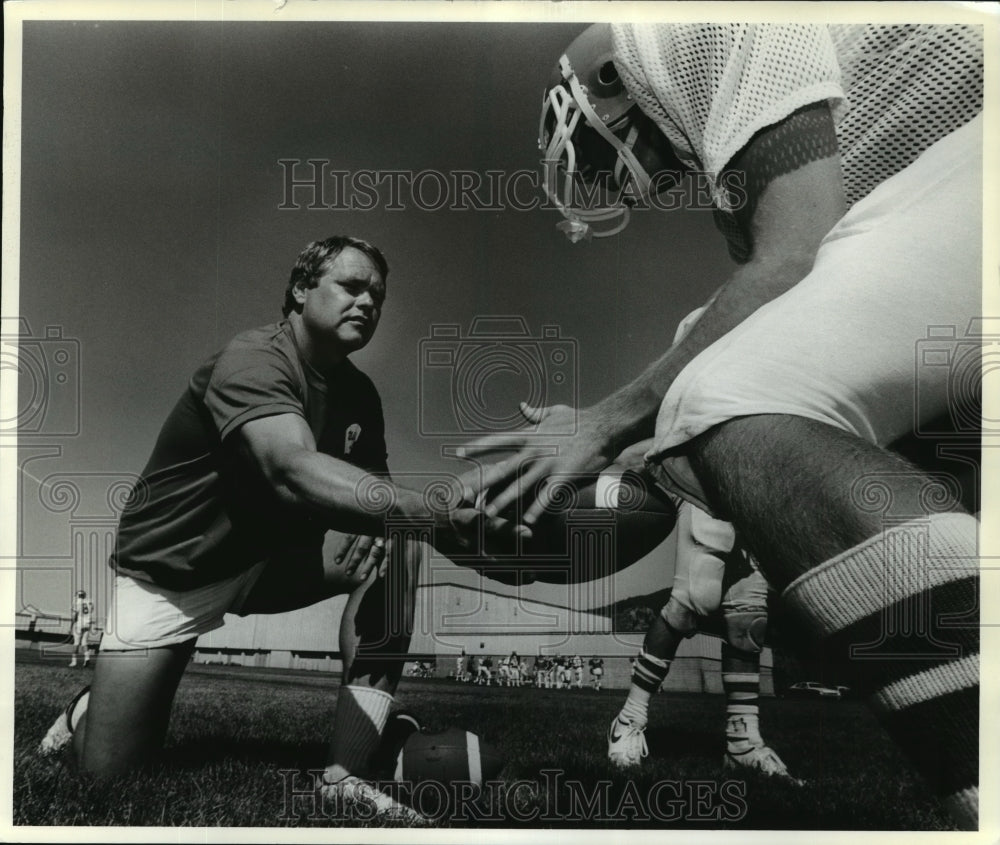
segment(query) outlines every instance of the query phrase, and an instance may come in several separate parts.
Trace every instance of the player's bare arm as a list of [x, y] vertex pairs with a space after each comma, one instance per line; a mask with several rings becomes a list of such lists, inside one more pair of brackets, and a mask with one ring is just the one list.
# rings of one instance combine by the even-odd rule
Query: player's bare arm
[[[241, 427], [238, 437], [240, 451], [258, 467], [266, 481], [283, 503], [315, 514], [329, 529], [381, 538], [386, 532], [386, 518], [390, 515], [397, 526], [407, 520], [424, 521], [428, 517], [421, 493], [394, 485], [395, 507], [390, 513], [365, 507], [360, 492], [372, 479], [372, 474], [353, 465], [317, 451], [312, 433], [302, 416], [290, 413], [270, 416], [250, 421]], [[435, 514], [435, 542], [442, 552], [459, 551], [469, 546], [478, 535], [480, 512], [470, 508], [461, 508], [451, 512]], [[368, 545], [376, 552], [375, 559], [367, 555], [364, 546], [344, 553], [356, 557], [365, 555], [365, 566], [357, 572], [362, 576], [382, 562], [373, 542]], [[487, 529], [500, 536], [510, 532], [504, 520], [493, 519], [488, 522]]]
[[[748, 233], [752, 249], [749, 260], [738, 268], [713, 296], [701, 318], [686, 336], [630, 383], [594, 406], [579, 411], [563, 406], [538, 409], [521, 406], [526, 419], [538, 425], [535, 436], [550, 434], [559, 445], [558, 456], [533, 459], [527, 439], [518, 434], [483, 438], [467, 446], [469, 454], [501, 447], [518, 447], [521, 451], [489, 468], [480, 478], [480, 490], [508, 483], [490, 502], [490, 513], [500, 512], [543, 479], [554, 474], [561, 476], [599, 471], [611, 463], [624, 448], [652, 435], [658, 407], [672, 382], [689, 361], [763, 305], [790, 289], [810, 272], [823, 237], [844, 214], [846, 206], [840, 160], [832, 119], [826, 104], [819, 104], [757, 134], [726, 169], [743, 173], [745, 201], [736, 214], [737, 223]], [[530, 526], [550, 503], [544, 486], [533, 503], [524, 502], [524, 522]], [[567, 415], [576, 415], [576, 434], [572, 437], [558, 436], [567, 429]], [[530, 459], [532, 465], [515, 480], [516, 472]]]
[[[839, 154], [797, 164], [796, 159], [789, 159], [788, 165], [797, 168], [785, 173], [777, 172], [766, 150], [775, 146], [772, 136], [786, 133], [784, 123], [758, 136], [733, 163], [746, 174], [747, 186], [759, 185], [747, 194], [750, 219], [737, 212], [741, 225], [751, 233], [752, 253], [749, 261], [739, 267], [714, 295], [700, 319], [683, 338], [632, 382], [589, 410], [602, 422], [597, 428], [613, 439], [612, 449], [621, 448], [653, 433], [652, 426], [661, 401], [675, 378], [689, 361], [757, 310], [801, 281], [811, 271], [821, 240], [846, 211]], [[812, 139], [802, 151], [828, 149], [834, 132], [827, 108], [828, 125], [815, 131], [830, 137]]]

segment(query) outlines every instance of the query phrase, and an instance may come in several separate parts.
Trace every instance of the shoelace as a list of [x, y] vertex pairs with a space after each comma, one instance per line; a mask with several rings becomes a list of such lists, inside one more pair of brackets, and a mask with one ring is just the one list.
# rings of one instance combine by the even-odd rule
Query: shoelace
[[618, 741], [626, 741], [638, 735], [641, 742], [641, 749], [640, 758], [648, 757], [648, 746], [645, 734], [645, 727], [639, 728], [635, 726], [631, 721], [623, 725], [619, 719], [618, 724], [622, 726], [622, 733]]

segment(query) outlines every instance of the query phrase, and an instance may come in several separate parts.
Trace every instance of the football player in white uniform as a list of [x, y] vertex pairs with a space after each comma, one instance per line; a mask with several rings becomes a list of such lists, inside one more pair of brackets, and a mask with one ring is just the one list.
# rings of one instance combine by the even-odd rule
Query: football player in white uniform
[[521, 661], [516, 650], [513, 650], [507, 659], [508, 671], [508, 686], [519, 687], [521, 682]]
[[71, 623], [71, 632], [73, 643], [73, 649], [69, 666], [74, 667], [78, 666], [77, 658], [82, 649], [83, 666], [87, 666], [90, 661], [90, 653], [89, 638], [93, 622], [93, 606], [84, 590], [79, 590], [75, 598]]
[[726, 637], [722, 645], [722, 682], [727, 701], [725, 729], [726, 746], [724, 768], [748, 768], [802, 783], [791, 776], [782, 760], [764, 741], [759, 730], [760, 656], [767, 629], [767, 584], [754, 563], [736, 544], [732, 525], [715, 519], [687, 502], [680, 507], [676, 532], [675, 578], [670, 598], [648, 630], [640, 654], [633, 664], [631, 684], [626, 702], [612, 722], [608, 735], [608, 759], [619, 768], [638, 765], [647, 753], [645, 733], [650, 698], [662, 685], [681, 640], [697, 632], [699, 621], [722, 608]]
[[509, 663], [507, 657], [500, 657], [497, 666], [497, 685], [501, 687], [509, 686], [510, 676]]
[[[554, 491], [539, 481], [601, 471], [626, 446], [654, 436], [646, 461], [659, 483], [733, 526], [785, 604], [807, 622], [814, 644], [850, 665], [887, 729], [944, 800], [960, 827], [978, 826], [978, 622], [978, 525], [954, 491], [885, 448], [902, 436], [935, 428], [943, 417], [973, 437], [981, 427], [979, 412], [958, 419], [980, 400], [982, 254], [983, 26], [734, 24], [594, 25], [563, 53], [544, 97], [540, 132], [548, 194], [567, 219], [559, 225], [574, 241], [622, 231], [630, 203], [652, 205], [690, 172], [708, 182], [719, 227], [738, 266], [726, 279], [705, 279], [709, 302], [697, 326], [628, 385], [588, 409], [521, 407], [532, 433], [486, 437], [466, 450], [520, 447], [479, 479], [497, 514], [528, 491], [521, 520], [530, 528], [549, 504]], [[923, 638], [952, 655], [947, 659], [903, 659], [891, 648], [862, 661], [847, 661], [851, 644], [880, 641], [887, 615], [911, 604], [935, 609]], [[575, 434], [550, 455], [538, 456], [539, 435], [561, 435], [571, 425]], [[592, 197], [618, 192], [607, 208], [594, 208]], [[900, 645], [907, 655], [928, 653], [918, 642]], [[667, 218], [663, 272], [669, 279]], [[604, 191], [579, 191], [603, 181]]]
[[557, 688], [562, 689], [567, 689], [571, 688], [571, 671], [570, 658], [564, 655], [560, 655], [557, 659]]
[[475, 681], [476, 684], [490, 686], [492, 682], [492, 658], [480, 655], [477, 659], [477, 675]]
[[593, 688], [596, 692], [601, 689], [601, 684], [604, 672], [604, 659], [595, 655], [595, 657], [590, 658], [589, 665]]
[[549, 686], [548, 665], [548, 658], [542, 655], [537, 655], [535, 658], [534, 668], [535, 676], [535, 686], [539, 689]]

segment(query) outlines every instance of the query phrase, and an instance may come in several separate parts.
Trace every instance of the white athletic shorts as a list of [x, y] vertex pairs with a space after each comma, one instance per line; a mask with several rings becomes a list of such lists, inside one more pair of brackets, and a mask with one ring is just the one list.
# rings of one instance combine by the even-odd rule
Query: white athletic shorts
[[[708, 616], [721, 608], [725, 611], [767, 610], [767, 582], [757, 568], [748, 565], [739, 571], [730, 571], [727, 584], [726, 557], [734, 548], [735, 532], [731, 524], [714, 518], [699, 508], [685, 501], [679, 508], [676, 529], [677, 544], [674, 581], [671, 593], [671, 599], [698, 616]], [[676, 620], [670, 619], [665, 607], [663, 613], [666, 620], [677, 627]]]
[[111, 610], [99, 651], [128, 651], [176, 645], [223, 626], [225, 614], [239, 611], [269, 561], [262, 561], [245, 571], [225, 580], [187, 591], [174, 591], [135, 579], [125, 574], [118, 574], [115, 579]]
[[664, 454], [721, 422], [745, 415], [782, 414], [810, 418], [853, 433], [875, 444], [886, 445], [923, 424], [950, 412], [958, 425], [977, 426], [979, 417], [961, 419], [968, 390], [979, 385], [979, 364], [966, 353], [982, 347], [982, 116], [930, 146], [915, 162], [856, 203], [823, 239], [812, 271], [789, 291], [765, 305], [691, 361], [666, 393], [657, 419], [655, 444], [647, 457], [658, 480], [694, 502], [703, 502], [703, 496], [683, 454]]

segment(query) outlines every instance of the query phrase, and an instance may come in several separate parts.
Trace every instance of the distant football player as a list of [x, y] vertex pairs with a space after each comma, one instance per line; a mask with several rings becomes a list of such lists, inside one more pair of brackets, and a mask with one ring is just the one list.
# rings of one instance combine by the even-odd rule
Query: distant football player
[[490, 686], [492, 681], [492, 659], [488, 656], [481, 655], [477, 657], [477, 667], [476, 684]]
[[90, 650], [89, 639], [93, 621], [93, 606], [84, 590], [78, 590], [73, 607], [71, 622], [71, 631], [73, 652], [69, 664], [70, 668], [78, 666], [77, 655], [82, 651], [83, 666], [87, 666], [90, 661]]
[[547, 654], [544, 658], [544, 687], [547, 689], [552, 689], [555, 687], [557, 666], [555, 656]]
[[542, 655], [535, 655], [533, 668], [534, 674], [535, 687], [539, 689], [543, 688], [546, 682], [546, 658]]
[[[897, 439], [969, 413], [961, 428], [974, 436], [979, 428], [982, 385], [977, 323], [982, 315], [984, 26], [976, 25], [637, 24], [589, 26], [559, 57], [544, 96], [540, 125], [547, 193], [567, 218], [559, 225], [575, 241], [623, 231], [631, 204], [657, 208], [689, 176], [708, 188], [716, 221], [738, 266], [719, 278], [704, 278], [707, 310], [681, 344], [649, 350], [652, 363], [631, 382], [589, 408], [521, 407], [531, 432], [485, 438], [467, 450], [519, 447], [480, 480], [497, 514], [520, 498], [524, 524], [531, 527], [551, 503], [553, 489], [538, 482], [599, 472], [625, 447], [653, 436], [647, 466], [663, 486], [734, 527], [786, 607], [801, 618], [812, 644], [851, 669], [885, 726], [965, 829], [978, 826], [979, 646], [978, 524], [951, 489], [886, 448]], [[879, 641], [888, 621], [912, 607], [926, 608], [934, 658], [918, 643], [899, 642], [866, 661], [851, 661], [851, 645]], [[664, 298], [670, 294], [670, 214], [662, 217]], [[549, 434], [560, 447], [541, 457], [535, 447]], [[928, 336], [946, 339], [927, 357], [918, 353]]]
[[552, 659], [552, 666], [553, 684], [556, 689], [562, 689], [564, 685], [565, 661], [565, 656], [561, 655], [555, 655]]
[[506, 687], [510, 686], [510, 665], [507, 657], [500, 657], [497, 664], [497, 685], [501, 687]]
[[521, 683], [521, 660], [516, 650], [513, 650], [507, 659], [508, 671], [508, 686], [518, 687]]
[[475, 659], [472, 655], [469, 655], [466, 664], [466, 673], [463, 680], [467, 682], [473, 682], [477, 677], [478, 665]]
[[584, 664], [581, 656], [575, 655], [572, 659], [571, 663], [572, 667], [575, 685], [577, 689], [582, 689], [583, 685]]
[[600, 690], [604, 673], [604, 659], [598, 656], [590, 657], [589, 664], [589, 669], [592, 681], [593, 690]]
[[463, 680], [464, 666], [466, 658], [466, 653], [464, 647], [459, 655], [455, 659], [454, 679], [457, 681]]
[[[71, 738], [80, 770], [98, 776], [118, 775], [148, 761], [162, 747], [177, 686], [200, 636], [223, 625], [226, 615], [291, 611], [339, 594], [349, 594], [339, 631], [345, 661], [323, 789], [341, 811], [354, 806], [415, 822], [419, 816], [369, 784], [370, 762], [384, 728], [409, 644], [421, 542], [388, 533], [387, 520], [402, 526], [426, 521], [424, 494], [393, 485], [388, 473], [381, 401], [373, 383], [349, 359], [375, 335], [386, 299], [387, 261], [376, 247], [360, 239], [336, 236], [309, 244], [299, 255], [284, 291], [283, 320], [241, 333], [199, 367], [164, 424], [142, 476], [122, 514], [111, 563], [115, 571], [114, 598], [90, 693], [62, 716], [42, 743], [50, 749]], [[479, 514], [466, 510], [435, 515], [434, 542], [462, 550], [468, 543], [462, 519], [478, 524]], [[371, 504], [365, 491], [390, 489], [393, 511]]]

